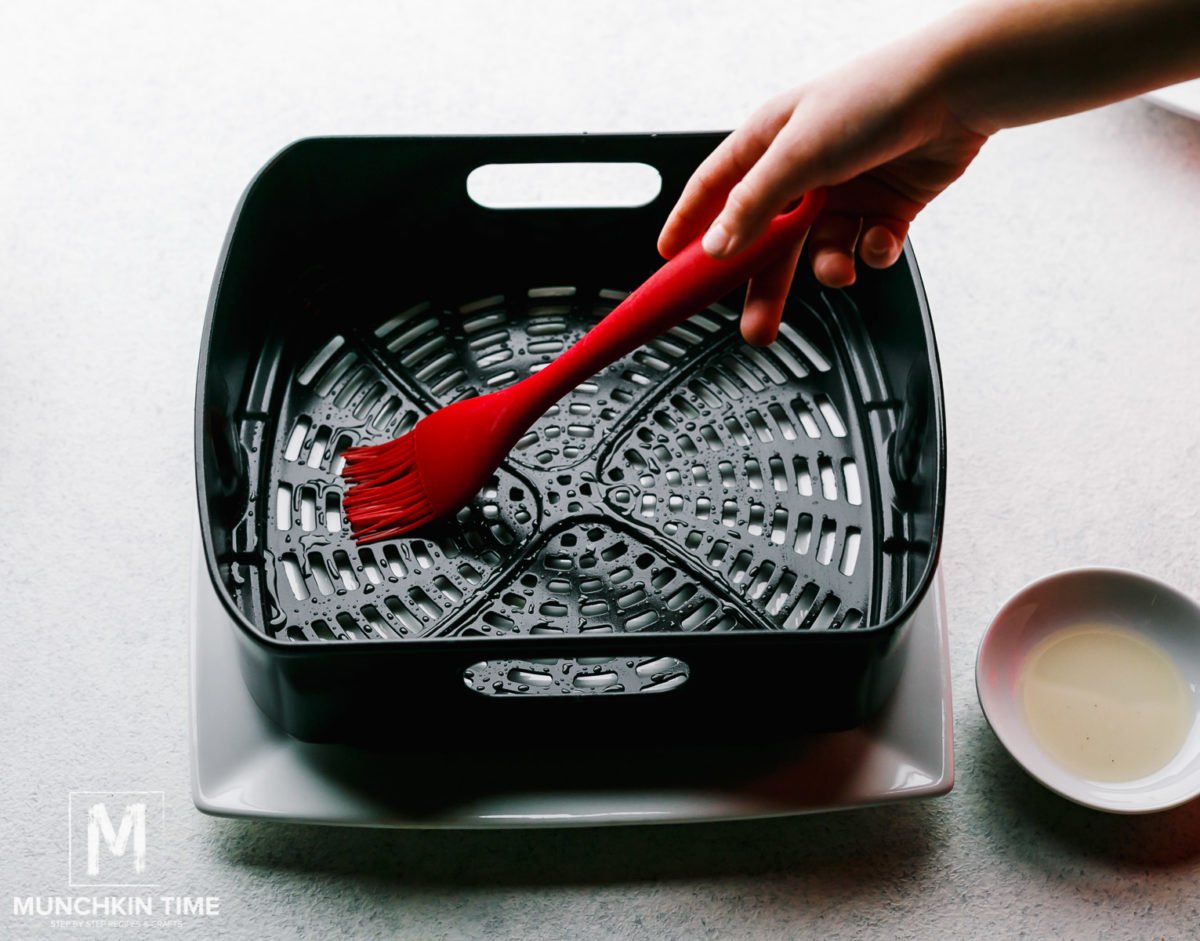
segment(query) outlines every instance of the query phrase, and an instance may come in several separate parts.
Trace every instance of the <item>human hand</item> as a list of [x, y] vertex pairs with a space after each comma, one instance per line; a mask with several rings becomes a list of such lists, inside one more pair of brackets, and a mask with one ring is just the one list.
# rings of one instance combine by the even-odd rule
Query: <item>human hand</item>
[[[938, 84], [936, 63], [910, 40], [892, 44], [826, 75], [772, 97], [711, 153], [692, 175], [657, 239], [660, 254], [669, 259], [706, 228], [703, 248], [716, 258], [734, 254], [761, 234], [771, 219], [799, 196], [817, 186], [828, 186], [826, 207], [805, 239], [815, 278], [830, 288], [844, 287], [855, 281], [855, 255], [874, 269], [892, 265], [900, 255], [909, 224], [921, 210], [963, 172], [987, 139], [953, 114]], [[775, 340], [785, 300], [805, 243], [797, 244], [787, 256], [755, 276], [748, 285], [741, 325], [743, 337], [754, 345], [767, 345]]]

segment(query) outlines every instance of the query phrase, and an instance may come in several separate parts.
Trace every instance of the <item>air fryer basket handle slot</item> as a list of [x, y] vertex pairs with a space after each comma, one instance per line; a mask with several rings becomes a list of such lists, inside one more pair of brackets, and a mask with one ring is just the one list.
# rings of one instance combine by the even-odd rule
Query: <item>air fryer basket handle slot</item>
[[657, 198], [662, 190], [662, 175], [656, 168], [643, 161], [592, 161], [501, 162], [478, 165], [466, 175], [465, 185], [468, 195], [475, 203], [487, 209], [500, 210], [526, 209], [551, 210], [634, 208], [646, 206]]
[[526, 660], [494, 660], [472, 663], [462, 671], [461, 678], [467, 688], [478, 695], [501, 697], [516, 694], [523, 696], [544, 694], [548, 697], [567, 698], [571, 695], [645, 695], [670, 691], [683, 686], [691, 678], [691, 669], [686, 662], [670, 656], [607, 656]]

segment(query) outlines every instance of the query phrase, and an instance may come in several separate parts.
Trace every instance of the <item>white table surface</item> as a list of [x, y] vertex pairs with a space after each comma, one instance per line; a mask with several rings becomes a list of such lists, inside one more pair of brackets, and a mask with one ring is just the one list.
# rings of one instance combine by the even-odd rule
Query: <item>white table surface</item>
[[255, 824], [207, 818], [194, 811], [188, 791], [186, 617], [193, 506], [191, 437], [195, 357], [214, 264], [236, 200], [254, 171], [285, 142], [313, 134], [496, 133], [729, 129], [771, 93], [950, 6], [946, 2], [572, 3], [55, 3], [8, 0], [0, 11], [0, 581], [5, 633], [0, 675], [0, 937], [69, 937], [74, 932], [13, 914], [11, 896], [66, 894], [67, 793], [72, 790], [165, 791], [164, 894], [219, 896], [221, 914], [161, 933], [202, 937], [774, 938], [1192, 938], [1200, 925], [1200, 802], [1152, 818], [1114, 818], [1083, 810], [1045, 792], [1014, 765], [985, 726], [974, 692], [973, 663], [979, 636], [1004, 598], [1042, 572], [1079, 564], [1129, 565], [1200, 597], [1200, 430], [1196, 417], [1200, 347], [1200, 125], [1138, 101], [998, 137], [987, 144], [972, 170], [916, 222], [912, 234], [938, 331], [949, 415], [949, 500], [944, 555], [954, 680], [958, 782], [951, 795], [934, 801], [783, 821], [599, 831], [484, 833], [380, 832]]

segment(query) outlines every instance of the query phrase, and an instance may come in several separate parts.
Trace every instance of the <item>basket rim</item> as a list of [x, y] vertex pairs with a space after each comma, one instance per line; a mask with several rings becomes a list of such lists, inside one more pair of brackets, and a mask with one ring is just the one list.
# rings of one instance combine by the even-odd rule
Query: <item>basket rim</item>
[[659, 138], [690, 138], [718, 143], [729, 131], [676, 131], [659, 133], [443, 135], [331, 135], [300, 138], [280, 149], [258, 170], [239, 198], [222, 244], [207, 302], [197, 367], [194, 418], [194, 457], [196, 496], [202, 548], [209, 580], [227, 614], [245, 638], [272, 655], [306, 658], [316, 655], [355, 656], [371, 651], [438, 653], [497, 659], [522, 659], [523, 652], [582, 648], [561, 656], [611, 653], [617, 656], [638, 653], [641, 648], [660, 650], [665, 644], [682, 653], [700, 643], [705, 649], [722, 645], [727, 649], [749, 643], [758, 647], [766, 642], [840, 645], [865, 643], [894, 634], [908, 623], [932, 586], [940, 560], [945, 512], [947, 456], [944, 392], [939, 354], [926, 294], [910, 238], [906, 238], [901, 258], [913, 283], [930, 371], [936, 454], [930, 546], [925, 570], [898, 609], [879, 623], [847, 631], [791, 631], [751, 628], [728, 632], [623, 632], [599, 636], [579, 634], [536, 636], [385, 638], [362, 643], [297, 643], [272, 637], [256, 627], [233, 601], [220, 578], [210, 520], [206, 512], [207, 496], [203, 470], [205, 393], [214, 322], [233, 242], [247, 203], [272, 168], [289, 154], [320, 143], [405, 142], [498, 141], [532, 143], [545, 140], [590, 139], [636, 142]]

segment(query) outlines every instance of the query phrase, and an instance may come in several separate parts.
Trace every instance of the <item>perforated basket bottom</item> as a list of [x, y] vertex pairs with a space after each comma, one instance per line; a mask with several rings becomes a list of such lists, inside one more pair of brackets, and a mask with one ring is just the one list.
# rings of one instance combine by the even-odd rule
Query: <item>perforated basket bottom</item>
[[[250, 507], [246, 524], [257, 528], [263, 556], [261, 629], [269, 636], [299, 642], [606, 632], [660, 633], [747, 630], [852, 630], [871, 625], [878, 557], [872, 503], [879, 442], [865, 440], [860, 396], [850, 383], [833, 317], [792, 299], [777, 343], [763, 350], [742, 343], [734, 310], [716, 305], [574, 389], [530, 430], [489, 485], [456, 518], [406, 538], [359, 548], [349, 535], [341, 514], [341, 454], [350, 446], [396, 438], [437, 407], [515, 382], [544, 366], [619, 302], [625, 292], [580, 285], [540, 287], [450, 304], [428, 300], [406, 306], [376, 326], [330, 335], [287, 377], [269, 480]], [[621, 682], [647, 686], [674, 679], [670, 664], [620, 663]], [[506, 668], [487, 682], [530, 686]]]

